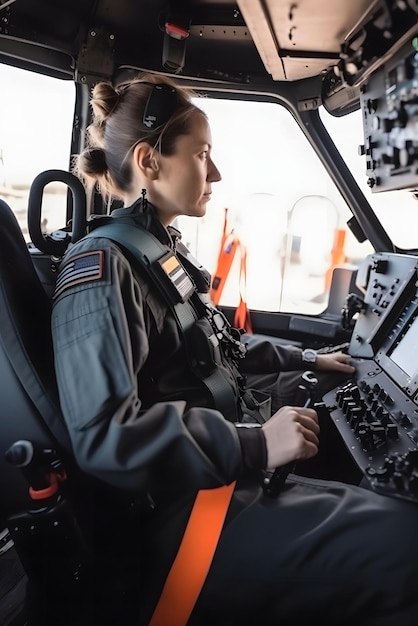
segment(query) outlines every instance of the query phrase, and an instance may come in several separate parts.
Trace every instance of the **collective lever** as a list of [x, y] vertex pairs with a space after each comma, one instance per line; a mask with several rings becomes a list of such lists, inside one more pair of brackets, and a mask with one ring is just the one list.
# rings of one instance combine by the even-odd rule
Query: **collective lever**
[[[272, 475], [264, 477], [263, 488], [265, 494], [271, 497], [277, 497], [281, 490], [285, 482], [288, 475], [294, 471], [297, 462], [291, 462], [275, 469]], [[303, 399], [303, 406], [308, 407], [312, 401], [315, 388], [318, 383], [318, 379], [312, 371], [305, 371], [301, 376], [303, 383], [298, 386], [298, 390]]]

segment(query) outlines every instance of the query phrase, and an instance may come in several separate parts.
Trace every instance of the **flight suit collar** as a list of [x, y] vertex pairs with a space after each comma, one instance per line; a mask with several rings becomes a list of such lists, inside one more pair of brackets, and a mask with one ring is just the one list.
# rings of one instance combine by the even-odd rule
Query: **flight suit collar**
[[174, 252], [180, 256], [180, 261], [192, 279], [197, 288], [200, 293], [205, 293], [209, 292], [210, 286], [210, 274], [191, 254], [189, 250], [181, 243], [181, 232], [176, 228], [170, 225], [166, 227], [160, 221], [153, 205], [148, 202], [144, 205], [142, 199], [138, 199], [133, 205], [113, 210], [111, 214], [112, 219], [122, 219], [124, 222], [129, 221], [134, 225], [136, 224], [146, 229], [154, 235], [162, 243], [170, 247]]
[[142, 199], [138, 199], [134, 204], [128, 207], [124, 207], [113, 210], [111, 214], [112, 218], [131, 218], [133, 223], [139, 225], [148, 230], [163, 243], [175, 249], [178, 243], [181, 239], [181, 234], [179, 230], [172, 226], [165, 227], [160, 221], [152, 204], [148, 202], [144, 208]]

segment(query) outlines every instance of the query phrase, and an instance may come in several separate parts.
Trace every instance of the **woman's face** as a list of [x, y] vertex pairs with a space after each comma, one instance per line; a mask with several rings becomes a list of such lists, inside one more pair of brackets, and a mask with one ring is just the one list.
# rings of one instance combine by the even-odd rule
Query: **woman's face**
[[191, 118], [190, 134], [182, 135], [177, 139], [175, 153], [170, 156], [159, 155], [158, 160], [159, 167], [158, 175], [148, 190], [148, 196], [152, 204], [156, 207], [160, 220], [166, 225], [170, 224], [177, 216], [182, 215], [201, 217], [206, 214], [206, 206], [211, 197], [212, 183], [221, 180], [221, 176], [211, 158], [212, 141], [210, 128], [206, 118], [197, 110]]

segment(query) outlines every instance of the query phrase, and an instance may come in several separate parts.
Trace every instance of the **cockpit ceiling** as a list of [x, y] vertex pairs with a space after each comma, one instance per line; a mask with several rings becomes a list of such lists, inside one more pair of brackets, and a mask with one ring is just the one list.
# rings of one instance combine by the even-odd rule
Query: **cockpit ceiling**
[[320, 2], [316, 0], [284, 0], [238, 0], [238, 5], [253, 40], [267, 70], [274, 80], [286, 80], [291, 81], [318, 75], [324, 73], [339, 62], [342, 45], [350, 35], [373, 9], [378, 4], [378, 0], [327, 0]]
[[[409, 37], [418, 33], [418, 0], [35, 0], [0, 0], [0, 61], [73, 78], [77, 81], [114, 77], [116, 72], [127, 67], [159, 72], [167, 71], [200, 80], [268, 87], [275, 81], [293, 82], [329, 74], [332, 85], [337, 78], [343, 86], [356, 87]], [[167, 24], [184, 27], [186, 35], [179, 41], [166, 30]]]

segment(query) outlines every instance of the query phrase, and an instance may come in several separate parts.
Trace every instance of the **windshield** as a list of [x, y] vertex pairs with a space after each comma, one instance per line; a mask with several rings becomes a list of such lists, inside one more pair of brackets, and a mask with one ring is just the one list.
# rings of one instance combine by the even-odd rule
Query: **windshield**
[[320, 115], [323, 122], [357, 182], [395, 246], [405, 249], [416, 248], [416, 234], [418, 226], [418, 202], [411, 192], [405, 190], [395, 191], [386, 191], [382, 193], [373, 193], [367, 183], [365, 156], [360, 156], [358, 148], [363, 142], [363, 129], [362, 114], [360, 110], [342, 117], [333, 117], [321, 106]]
[[[222, 180], [212, 187], [212, 199], [205, 216], [199, 219], [182, 216], [177, 220], [184, 242], [210, 273], [214, 274], [217, 267], [223, 223], [227, 211], [228, 227], [239, 239], [246, 249], [246, 266], [245, 295], [251, 309], [318, 314], [327, 308], [331, 274], [335, 266], [352, 268], [372, 250], [369, 242], [359, 243], [346, 225], [352, 215], [348, 206], [291, 113], [279, 103], [241, 101], [201, 97], [196, 99], [196, 104], [206, 112], [210, 123], [213, 141], [212, 157], [222, 176]], [[240, 273], [239, 254], [235, 256], [220, 302], [221, 305], [236, 307], [239, 301]]]

